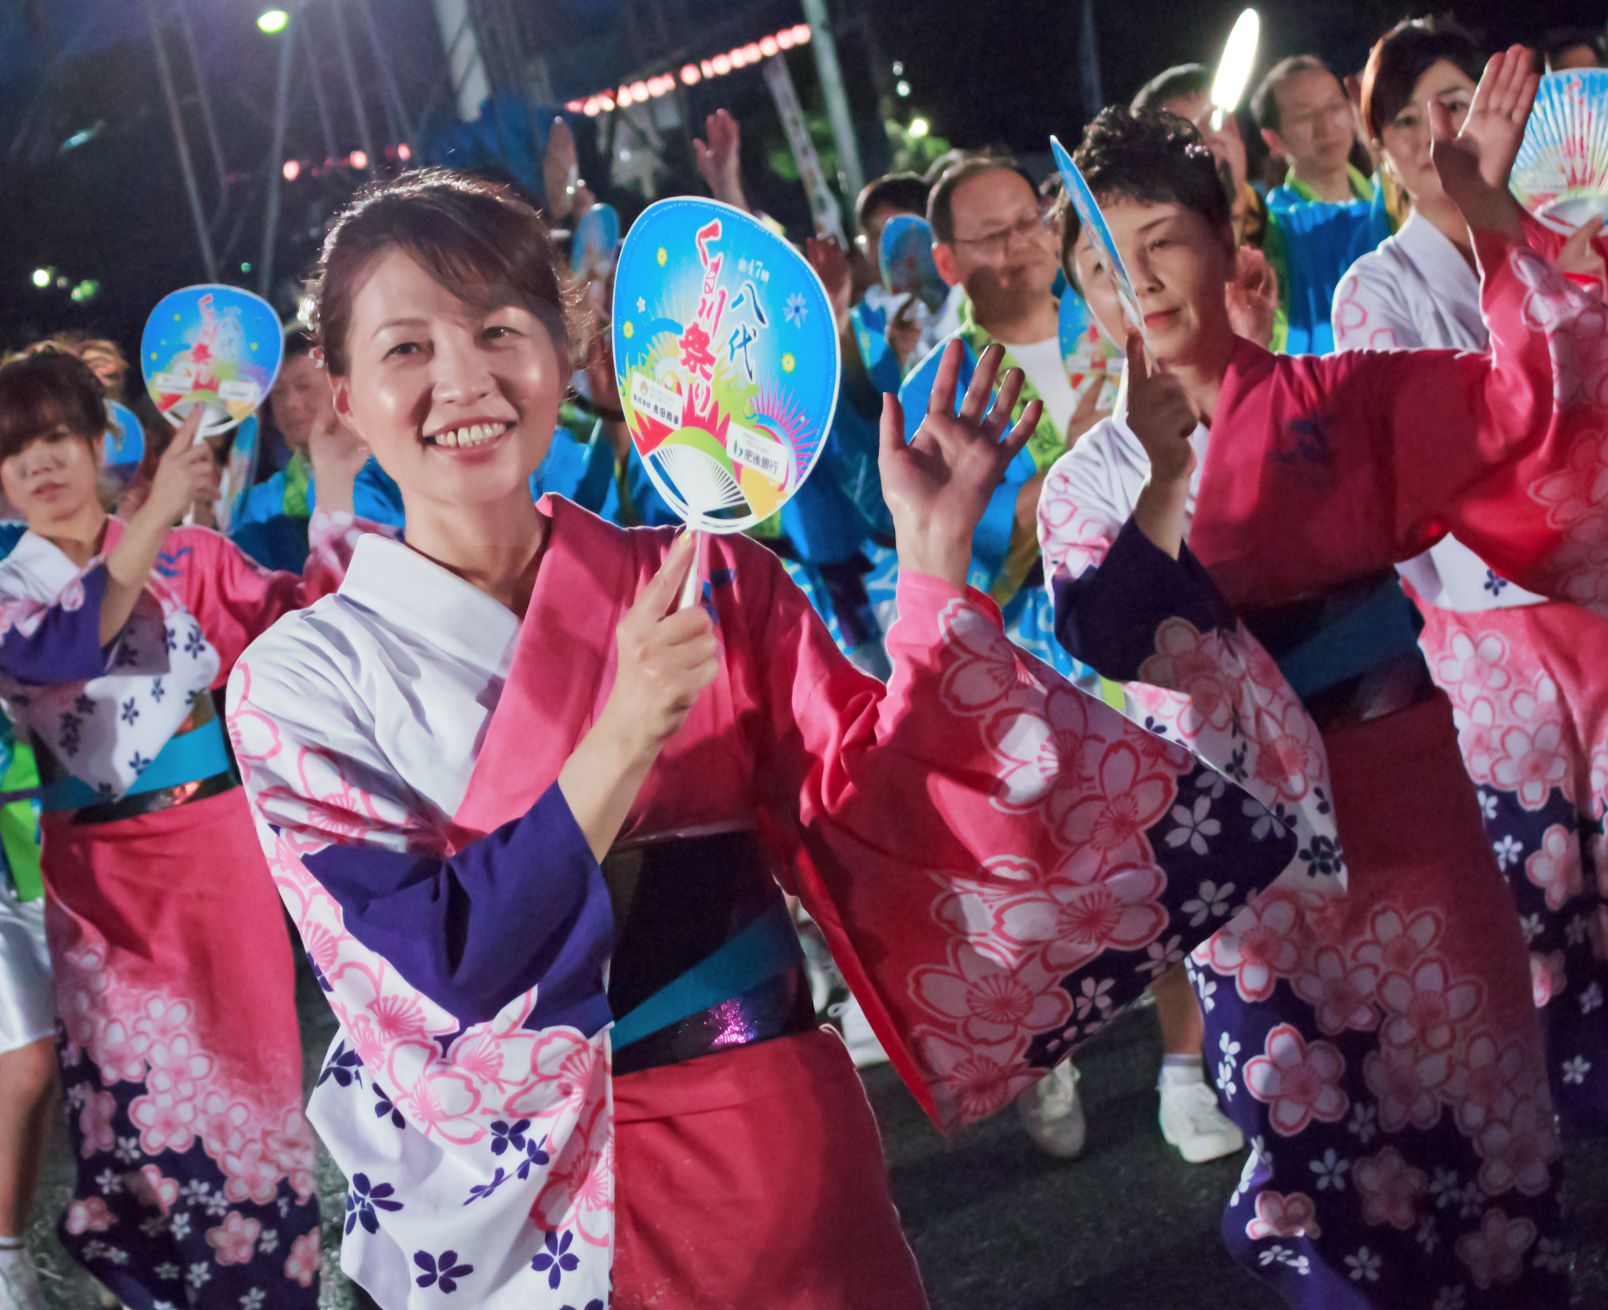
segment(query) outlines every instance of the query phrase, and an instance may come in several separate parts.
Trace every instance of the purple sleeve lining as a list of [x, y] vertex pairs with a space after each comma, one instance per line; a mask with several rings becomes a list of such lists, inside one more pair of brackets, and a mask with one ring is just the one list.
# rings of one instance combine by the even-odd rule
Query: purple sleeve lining
[[1057, 577], [1053, 585], [1055, 633], [1066, 651], [1105, 677], [1119, 681], [1135, 680], [1144, 661], [1156, 652], [1156, 631], [1168, 618], [1181, 617], [1203, 632], [1232, 625], [1234, 615], [1204, 568], [1184, 545], [1176, 561], [1150, 541], [1130, 517], [1118, 534], [1102, 563], [1073, 578]]
[[106, 672], [106, 656], [99, 637], [102, 605], [109, 577], [103, 562], [86, 571], [73, 585], [82, 587], [82, 601], [76, 608], [68, 609], [58, 601], [42, 609], [36, 624], [27, 619], [31, 630], [25, 633], [16, 616], [28, 607], [25, 601], [11, 601], [11, 623], [0, 637], [0, 670], [18, 684], [44, 686], [86, 682]]
[[611, 1020], [602, 974], [615, 940], [613, 910], [602, 873], [556, 782], [528, 812], [446, 858], [359, 845], [327, 847], [304, 860], [307, 868], [341, 905], [346, 929], [359, 941], [394, 965], [411, 985], [467, 1026], [492, 1018], [511, 1000], [534, 986], [539, 990], [527, 1027], [575, 1026], [591, 1037]]

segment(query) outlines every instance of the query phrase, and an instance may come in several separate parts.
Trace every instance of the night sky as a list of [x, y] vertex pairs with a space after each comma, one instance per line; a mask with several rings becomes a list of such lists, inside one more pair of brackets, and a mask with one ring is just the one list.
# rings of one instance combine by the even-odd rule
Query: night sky
[[[116, 0], [0, 1], [0, 147], [0, 264], [0, 347], [14, 347], [45, 331], [74, 327], [111, 333], [131, 349], [150, 306], [167, 291], [202, 278], [164, 110], [137, 4]], [[928, 117], [936, 133], [962, 146], [999, 145], [1038, 162], [1050, 132], [1073, 137], [1083, 119], [1077, 73], [1080, 6], [1073, 0], [927, 0], [838, 0], [841, 58], [864, 140], [875, 134], [877, 84], [888, 86], [887, 65], [902, 59], [912, 90], [902, 109]], [[736, 0], [718, 7], [680, 0], [528, 0], [560, 100], [627, 76], [659, 72], [670, 55], [711, 54], [802, 19], [796, 0]], [[259, 6], [249, 0], [191, 0], [202, 57], [218, 74], [217, 113], [232, 178], [224, 231], [241, 224], [232, 277], [254, 287], [237, 262], [258, 260], [265, 135], [276, 46], [251, 26]], [[1125, 99], [1150, 76], [1173, 63], [1213, 59], [1243, 0], [1097, 0], [1100, 69], [1106, 101]], [[1263, 68], [1285, 54], [1313, 51], [1347, 72], [1359, 66], [1370, 42], [1396, 20], [1422, 11], [1399, 0], [1263, 0]], [[781, 135], [758, 71], [749, 69], [695, 89], [687, 99], [695, 117], [725, 102], [743, 119], [752, 197], [794, 227], [808, 215], [797, 187], [755, 175]], [[382, 24], [390, 67], [414, 113], [445, 106], [443, 61], [428, 0], [370, 0]], [[1537, 39], [1547, 27], [1603, 23], [1601, 0], [1441, 0], [1435, 10], [1450, 11], [1490, 43]], [[287, 187], [280, 264], [306, 264], [328, 210], [349, 194], [355, 174]], [[35, 291], [28, 273], [41, 265], [102, 282], [100, 296], [75, 306], [61, 290]], [[292, 121], [287, 154], [323, 155], [313, 97], [303, 86]], [[326, 68], [326, 92], [342, 150], [359, 145], [346, 93]], [[819, 106], [811, 59], [796, 51], [790, 65], [808, 110]], [[62, 64], [43, 92], [37, 70], [65, 38], [82, 54]], [[97, 121], [105, 125], [88, 145], [59, 154], [60, 142]], [[582, 122], [583, 167], [599, 175], [590, 123]], [[872, 43], [855, 26], [859, 15], [869, 19]], [[314, 0], [312, 21], [330, 0]]]

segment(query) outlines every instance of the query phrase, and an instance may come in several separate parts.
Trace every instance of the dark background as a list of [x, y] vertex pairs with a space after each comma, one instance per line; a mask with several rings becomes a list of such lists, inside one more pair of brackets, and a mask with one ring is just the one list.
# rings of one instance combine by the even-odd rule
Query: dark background
[[[142, 0], [0, 0], [0, 349], [13, 348], [48, 332], [77, 328], [115, 336], [130, 350], [149, 309], [166, 291], [203, 278], [154, 62]], [[1043, 171], [1046, 135], [1074, 136], [1086, 116], [1079, 76], [1081, 7], [1075, 0], [898, 0], [834, 0], [840, 54], [869, 176], [888, 163], [882, 120], [925, 116], [935, 135], [958, 145], [1006, 147]], [[530, 45], [545, 57], [557, 102], [723, 50], [804, 19], [797, 0], [519, 0], [516, 9]], [[239, 230], [238, 250], [219, 276], [255, 288], [256, 278], [238, 264], [259, 259], [266, 174], [290, 155], [308, 158], [325, 154], [312, 97], [298, 80], [283, 157], [268, 159], [268, 126], [278, 41], [255, 30], [256, 0], [149, 0], [169, 20], [189, 23], [209, 80], [229, 177], [224, 228]], [[1214, 59], [1242, 0], [1095, 0], [1099, 71], [1105, 101], [1126, 100], [1150, 75], [1176, 62]], [[1423, 11], [1398, 0], [1263, 0], [1262, 69], [1289, 52], [1319, 52], [1340, 72], [1359, 68], [1370, 42], [1397, 20]], [[801, 189], [765, 166], [787, 151], [759, 71], [749, 68], [683, 93], [692, 121], [725, 103], [742, 119], [751, 199], [801, 233], [809, 221]], [[428, 0], [371, 0], [388, 68], [411, 112], [428, 120], [438, 143], [453, 127], [442, 45]], [[1603, 24], [1605, 6], [1585, 0], [1463, 0], [1435, 7], [1453, 13], [1492, 46], [1519, 39], [1535, 42], [1549, 27]], [[326, 217], [362, 179], [348, 168], [286, 186], [276, 266], [298, 273], [311, 261]], [[328, 0], [313, 0], [296, 21], [311, 24], [341, 151], [361, 144], [330, 40]], [[669, 143], [661, 185], [670, 192], [698, 189], [685, 132]], [[55, 285], [40, 292], [29, 281], [36, 266], [102, 284], [94, 300], [76, 305]], [[810, 52], [796, 49], [788, 60], [807, 110], [818, 119], [821, 105]], [[597, 121], [575, 116], [586, 175], [603, 177]], [[210, 171], [178, 46], [170, 41], [200, 170]], [[378, 123], [377, 73], [367, 64], [361, 93]], [[894, 60], [902, 61], [911, 95], [892, 98]], [[63, 150], [68, 137], [99, 124], [89, 143]], [[604, 194], [629, 214], [641, 200]], [[274, 298], [283, 313], [289, 306], [288, 282]]]

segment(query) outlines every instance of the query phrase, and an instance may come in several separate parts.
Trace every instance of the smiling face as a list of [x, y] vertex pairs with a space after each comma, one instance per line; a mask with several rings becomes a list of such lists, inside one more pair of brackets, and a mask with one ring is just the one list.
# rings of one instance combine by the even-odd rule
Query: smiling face
[[1408, 102], [1381, 131], [1380, 142], [1392, 170], [1412, 199], [1419, 204], [1444, 194], [1431, 155], [1430, 103], [1439, 101], [1449, 111], [1454, 132], [1460, 130], [1472, 101], [1475, 82], [1451, 61], [1442, 59], [1430, 66], [1415, 82]]
[[20, 446], [15, 453], [0, 462], [0, 487], [11, 506], [26, 520], [31, 530], [46, 536], [59, 535], [59, 529], [98, 506], [97, 481], [100, 469], [97, 442], [74, 432], [60, 422]]
[[[1232, 335], [1226, 307], [1225, 285], [1234, 272], [1232, 233], [1216, 227], [1194, 209], [1172, 202], [1144, 202], [1120, 194], [1098, 197], [1118, 250], [1133, 282], [1151, 355], [1164, 366], [1193, 364]], [[1084, 229], [1073, 246], [1074, 278], [1102, 327], [1114, 342], [1124, 341], [1128, 330], [1119, 308], [1115, 284], [1106, 257]]]
[[346, 374], [332, 379], [336, 415], [366, 442], [383, 469], [400, 485], [406, 505], [424, 501], [447, 507], [487, 506], [514, 496], [529, 496], [528, 479], [547, 452], [570, 370], [557, 311], [540, 304], [535, 308], [512, 293], [468, 300], [438, 281], [408, 254], [393, 246], [375, 253], [363, 271], [353, 299], [344, 350]]
[[1038, 196], [1027, 180], [1010, 168], [991, 168], [965, 180], [953, 190], [952, 205], [953, 240], [934, 244], [934, 261], [946, 282], [962, 284], [982, 323], [1011, 319], [1030, 310], [1035, 299], [1048, 293], [1056, 281], [1055, 241], [1044, 222]]

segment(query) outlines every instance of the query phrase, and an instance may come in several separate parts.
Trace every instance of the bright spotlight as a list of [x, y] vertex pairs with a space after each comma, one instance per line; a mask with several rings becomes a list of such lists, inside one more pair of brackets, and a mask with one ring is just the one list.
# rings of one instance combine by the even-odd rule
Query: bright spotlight
[[256, 21], [259, 30], [265, 34], [276, 35], [284, 31], [288, 25], [291, 16], [285, 8], [267, 8], [259, 14]]
[[930, 133], [930, 124], [926, 118], [918, 116], [911, 121], [908, 128], [908, 134], [914, 138], [924, 138]]
[[31, 278], [33, 285], [37, 288], [44, 289], [49, 287], [53, 280], [53, 271], [47, 268], [36, 268], [32, 273]]

